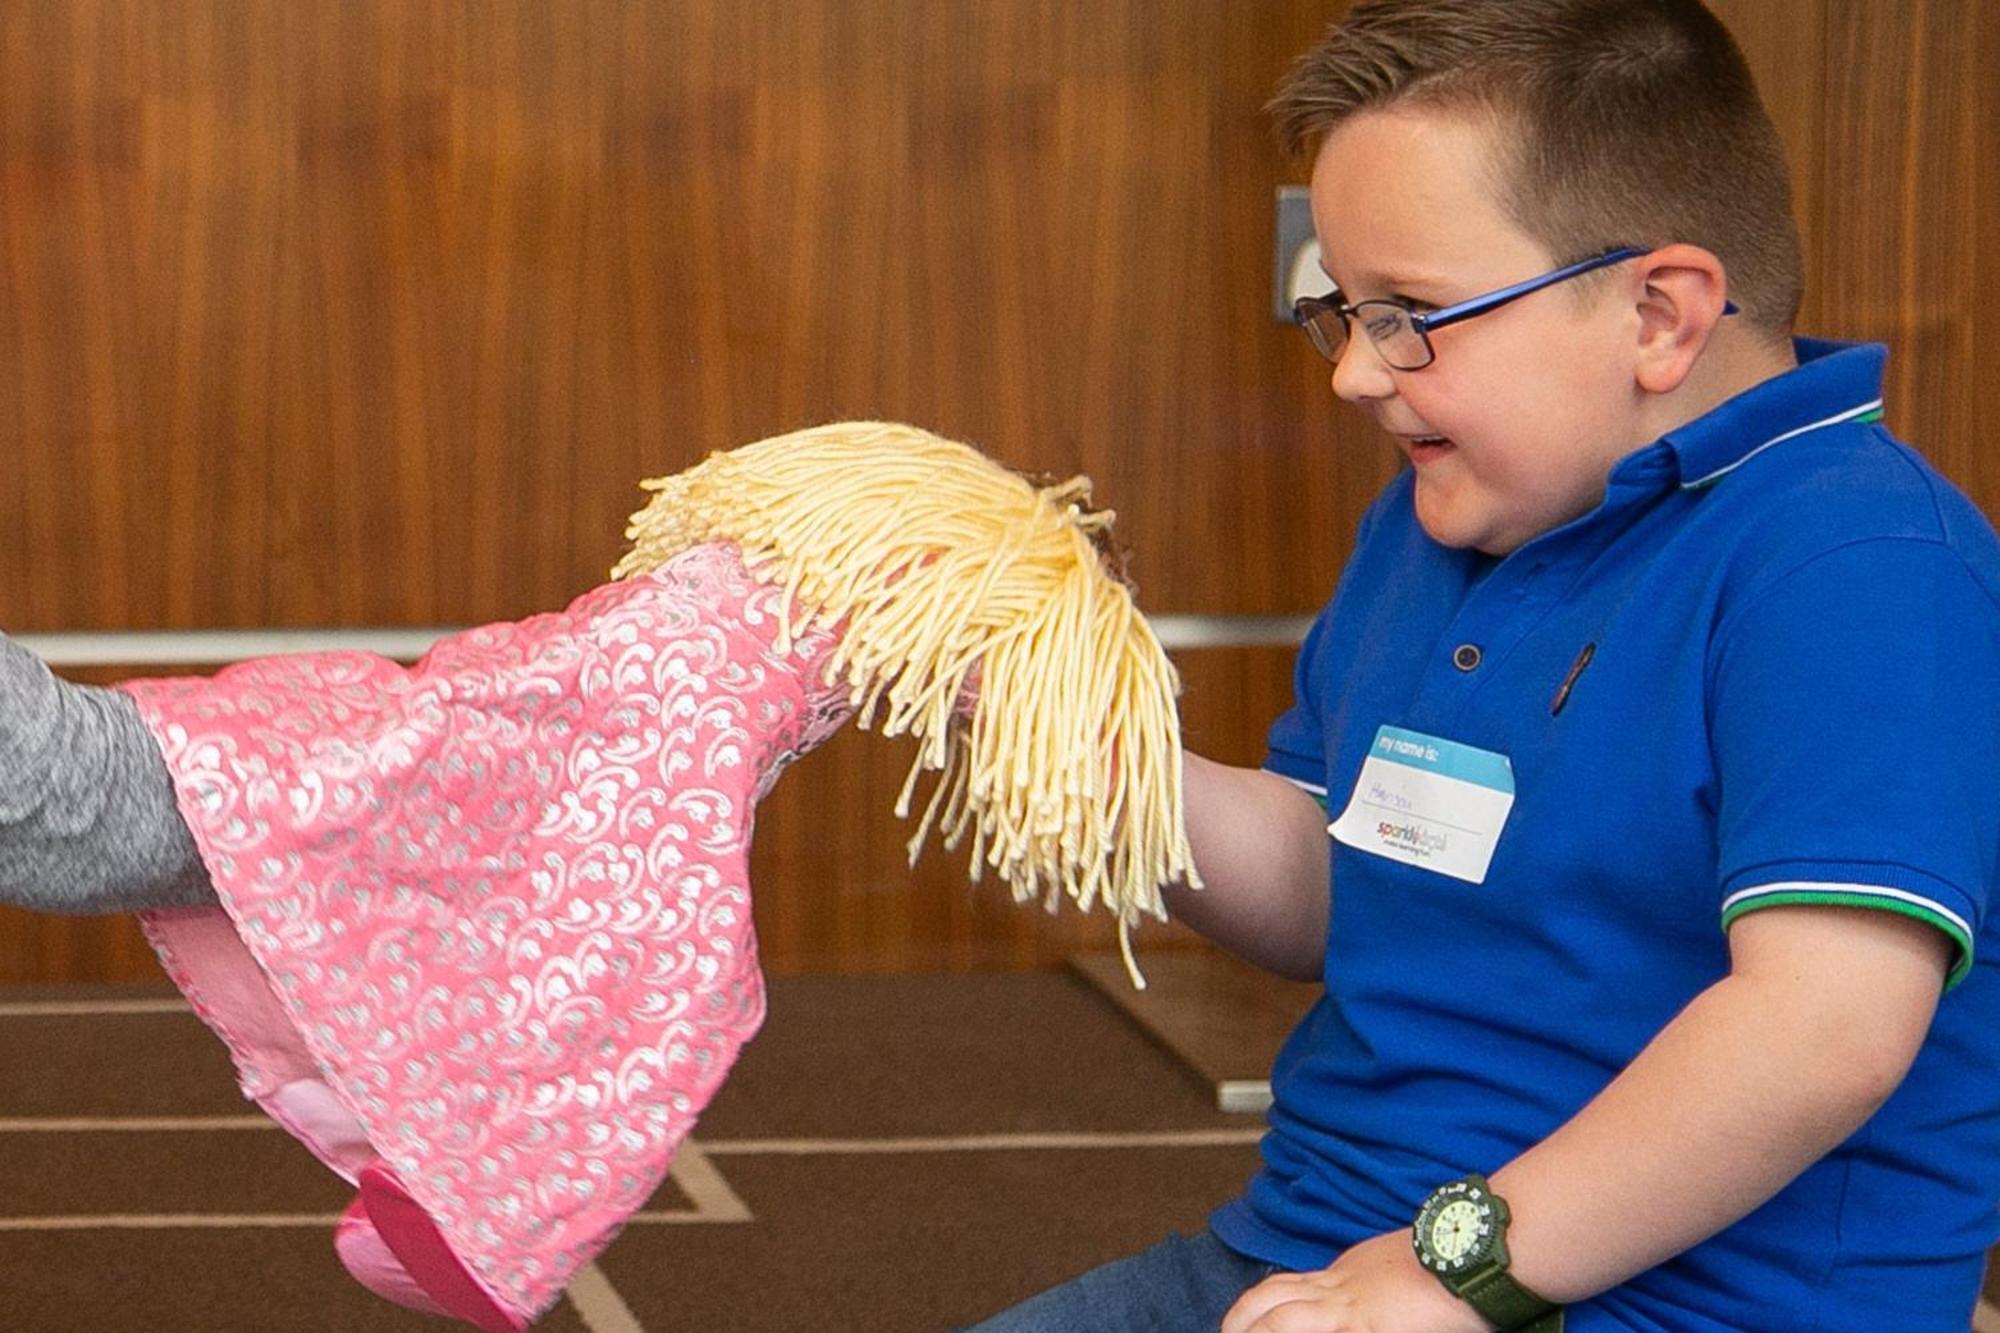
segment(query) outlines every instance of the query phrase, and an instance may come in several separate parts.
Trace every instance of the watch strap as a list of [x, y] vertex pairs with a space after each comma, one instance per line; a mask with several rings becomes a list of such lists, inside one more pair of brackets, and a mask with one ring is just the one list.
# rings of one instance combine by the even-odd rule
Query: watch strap
[[[1553, 1312], [1560, 1316], [1560, 1308], [1523, 1285], [1502, 1267], [1493, 1267], [1448, 1284], [1455, 1293], [1500, 1330], [1519, 1330], [1533, 1328], [1542, 1333], [1541, 1318]], [[1545, 1327], [1560, 1328], [1559, 1317], [1557, 1322]]]

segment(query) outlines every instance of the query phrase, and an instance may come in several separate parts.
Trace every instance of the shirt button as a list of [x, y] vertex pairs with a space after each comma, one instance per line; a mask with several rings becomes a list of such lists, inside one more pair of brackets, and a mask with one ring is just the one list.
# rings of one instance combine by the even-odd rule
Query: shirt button
[[1471, 672], [1478, 668], [1482, 659], [1481, 650], [1474, 644], [1462, 644], [1454, 650], [1452, 657], [1454, 665], [1462, 672]]

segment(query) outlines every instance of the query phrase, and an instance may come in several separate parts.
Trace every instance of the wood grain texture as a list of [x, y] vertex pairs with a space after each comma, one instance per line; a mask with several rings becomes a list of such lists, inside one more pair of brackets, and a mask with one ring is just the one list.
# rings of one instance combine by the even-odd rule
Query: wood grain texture
[[[1313, 610], [1330, 591], [1360, 512], [1393, 471], [1393, 455], [1329, 395], [1322, 364], [1268, 313], [1272, 188], [1302, 173], [1277, 157], [1260, 108], [1287, 63], [1342, 6], [1313, 2], [897, 0], [482, 0], [13, 0], [0, 6], [0, 625], [10, 630], [476, 622], [556, 607], [604, 577], [642, 476], [680, 469], [707, 451], [838, 416], [899, 417], [974, 441], [1016, 466], [1095, 477], [1151, 611], [1263, 614]], [[1980, 220], [2000, 215], [2000, 7], [1971, 0], [1715, 0], [1746, 50], [1792, 156], [1809, 270], [1806, 329], [1891, 345], [1890, 422], [1993, 513], [2000, 513], [2000, 435], [1976, 402], [1980, 351], [2000, 344], [2000, 245]], [[1111, 939], [1101, 925], [1015, 909], [937, 852], [908, 872], [890, 808], [907, 752], [851, 734], [789, 776], [763, 812], [755, 868], [767, 962], [778, 972], [1035, 965]], [[1247, 763], [1289, 693], [1285, 653], [1244, 650], [1183, 655], [1190, 744]], [[38, 921], [0, 916], [0, 980], [150, 976], [129, 924]]]
[[1820, 245], [1816, 256], [1819, 324], [1847, 336], [1887, 342], [1892, 352], [1886, 393], [1891, 424], [1993, 513], [2000, 510], [2000, 469], [1993, 460], [2000, 433], [1975, 400], [1977, 328], [1992, 328], [1993, 315], [1977, 301], [1982, 178], [1990, 191], [1991, 161], [2000, 146], [1990, 115], [1983, 125], [1981, 85], [1991, 82], [1990, 62], [1999, 52], [1981, 51], [1979, 6], [1956, 0], [1915, 0], [1889, 8], [1862, 0], [1829, 0], [1822, 157], [1827, 166], [1818, 187]]
[[1337, 557], [1342, 469], [1310, 354], [1267, 315], [1271, 190], [1284, 175], [1258, 108], [1291, 52], [1318, 26], [1314, 5], [1153, 4], [1132, 0], [1089, 6], [848, 0], [813, 5], [585, 0], [569, 4], [84, 0], [0, 6], [0, 240], [4, 253], [0, 442], [21, 485], [13, 540], [0, 548], [0, 623], [16, 628], [466, 622], [543, 610], [604, 577], [641, 478], [778, 431], [845, 416], [916, 420], [1038, 471], [1089, 470], [1118, 502], [1156, 604], [1169, 609], [1264, 612], [1310, 605], [1326, 590], [1326, 564], [1284, 560], [1232, 577], [1233, 535], [1248, 526]]

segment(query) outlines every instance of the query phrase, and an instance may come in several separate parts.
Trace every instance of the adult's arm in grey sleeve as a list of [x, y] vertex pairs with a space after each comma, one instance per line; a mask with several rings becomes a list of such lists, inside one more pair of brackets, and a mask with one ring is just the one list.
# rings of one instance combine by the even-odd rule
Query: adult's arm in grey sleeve
[[214, 892], [191, 835], [178, 811], [168, 769], [132, 698], [118, 691], [76, 684], [57, 678], [37, 656], [0, 635], [0, 902], [47, 913], [82, 915], [215, 903]]

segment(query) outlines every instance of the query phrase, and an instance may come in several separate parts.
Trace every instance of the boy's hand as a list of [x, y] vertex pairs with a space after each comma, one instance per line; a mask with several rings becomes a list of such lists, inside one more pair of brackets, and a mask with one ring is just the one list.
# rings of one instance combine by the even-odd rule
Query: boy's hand
[[1273, 1276], [1246, 1292], [1224, 1318], [1220, 1333], [1488, 1333], [1490, 1327], [1476, 1311], [1453, 1295], [1417, 1262], [1407, 1229], [1372, 1238], [1350, 1248], [1327, 1270]]

